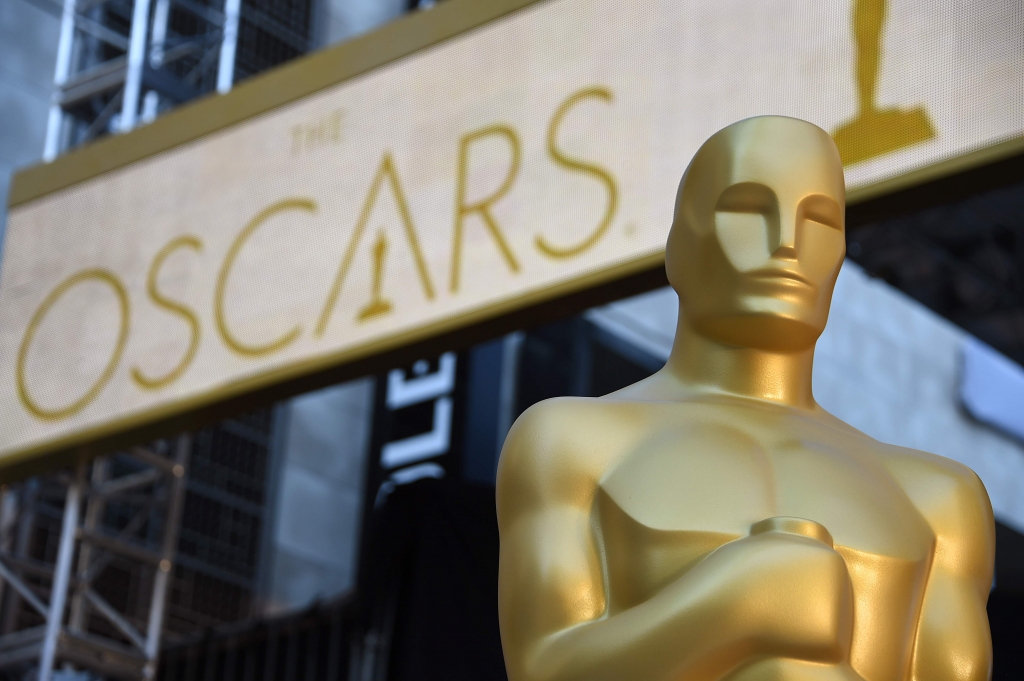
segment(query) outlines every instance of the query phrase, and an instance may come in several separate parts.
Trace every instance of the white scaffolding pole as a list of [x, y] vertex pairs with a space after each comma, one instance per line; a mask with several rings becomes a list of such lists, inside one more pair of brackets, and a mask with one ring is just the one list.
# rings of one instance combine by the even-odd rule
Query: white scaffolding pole
[[41, 654], [38, 681], [51, 681], [56, 657], [58, 638], [60, 633], [69, 583], [81, 500], [85, 474], [85, 465], [79, 465], [75, 478], [69, 485], [64, 509], [61, 533], [47, 618], [44, 642]]
[[129, 48], [127, 58], [127, 66], [119, 127], [120, 132], [127, 132], [134, 128], [137, 123], [141, 93], [143, 71], [145, 66], [150, 0], [135, 0], [133, 11]]
[[59, 100], [62, 86], [66, 83], [70, 73], [72, 51], [74, 39], [75, 8], [76, 0], [64, 0], [60, 34], [56, 61], [54, 81], [55, 88], [51, 96], [51, 103], [49, 108], [47, 130], [44, 146], [43, 158], [45, 162], [50, 162], [60, 153], [63, 113]]
[[241, 0], [225, 0], [223, 35], [218, 63], [217, 86], [217, 91], [222, 94], [228, 92], [232, 88], [235, 65], [241, 6]]
[[[159, 69], [163, 64], [171, 0], [157, 0], [154, 8], [153, 25], [151, 36], [151, 46], [149, 56], [149, 66], [154, 69]], [[159, 94], [155, 91], [151, 90], [144, 95], [143, 104], [142, 119], [144, 123], [149, 123], [156, 119], [159, 106]]]
[[157, 0], [154, 10], [153, 27], [151, 39], [151, 48], [149, 58], [150, 66], [155, 69], [160, 68], [163, 64], [167, 34], [171, 0]]
[[167, 591], [176, 550], [186, 489], [185, 476], [191, 449], [191, 435], [183, 434], [177, 439], [175, 462], [171, 472], [173, 479], [171, 487], [161, 552], [154, 583], [144, 651], [146, 662], [143, 672], [145, 679], [153, 679], [156, 675]]

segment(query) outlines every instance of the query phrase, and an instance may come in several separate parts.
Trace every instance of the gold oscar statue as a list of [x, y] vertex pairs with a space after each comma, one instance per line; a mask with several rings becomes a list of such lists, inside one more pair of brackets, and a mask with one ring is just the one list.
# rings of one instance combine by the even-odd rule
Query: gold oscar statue
[[933, 127], [924, 109], [919, 107], [906, 111], [893, 108], [879, 109], [876, 102], [877, 83], [880, 66], [881, 40], [886, 11], [886, 0], [854, 0], [854, 37], [856, 45], [856, 74], [859, 109], [857, 117], [837, 129], [834, 136], [843, 164], [856, 163], [900, 148], [931, 139], [935, 136]]
[[990, 675], [991, 645], [986, 610], [994, 563], [994, 521], [986, 491], [974, 472], [948, 459], [877, 442], [825, 412], [812, 398], [813, 346], [826, 325], [832, 292], [845, 253], [843, 172], [836, 147], [825, 131], [800, 120], [775, 116], [746, 119], [717, 132], [699, 149], [681, 181], [666, 251], [667, 278], [679, 295], [681, 310], [673, 351], [665, 367], [648, 379], [602, 398], [557, 398], [534, 405], [517, 420], [506, 441], [499, 465], [497, 507], [501, 543], [499, 597], [501, 634], [509, 681], [985, 681]]

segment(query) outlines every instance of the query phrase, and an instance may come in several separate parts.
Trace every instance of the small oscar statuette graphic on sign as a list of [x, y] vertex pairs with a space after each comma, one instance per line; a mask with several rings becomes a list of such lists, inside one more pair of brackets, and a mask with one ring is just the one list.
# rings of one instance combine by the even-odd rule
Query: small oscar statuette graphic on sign
[[880, 63], [882, 31], [886, 15], [886, 0], [854, 0], [854, 35], [857, 50], [856, 73], [859, 107], [858, 116], [836, 129], [833, 137], [845, 166], [934, 138], [935, 132], [927, 114], [921, 106], [906, 111], [895, 108], [879, 108], [876, 101], [877, 85]]
[[372, 253], [373, 261], [373, 274], [371, 294], [371, 301], [359, 312], [357, 317], [360, 322], [385, 314], [391, 311], [393, 307], [391, 302], [382, 296], [384, 262], [386, 258], [387, 244], [386, 238], [382, 233], [374, 245]]

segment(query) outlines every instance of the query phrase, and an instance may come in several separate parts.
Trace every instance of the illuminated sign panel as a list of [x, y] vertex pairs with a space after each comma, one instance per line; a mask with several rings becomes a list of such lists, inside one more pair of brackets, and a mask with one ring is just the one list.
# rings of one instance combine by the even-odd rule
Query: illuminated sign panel
[[805, 118], [832, 132], [842, 148], [850, 188], [864, 187], [1024, 134], [1024, 41], [1015, 2], [979, 3], [964, 17], [957, 3], [892, 3], [885, 23], [854, 39], [852, 5], [816, 2], [547, 0], [397, 61], [199, 139], [17, 206], [10, 211], [0, 283], [0, 457], [11, 461], [344, 361], [502, 311], [522, 301], [658, 260], [668, 230], [676, 185], [693, 152], [710, 133], [737, 119], [768, 112]]

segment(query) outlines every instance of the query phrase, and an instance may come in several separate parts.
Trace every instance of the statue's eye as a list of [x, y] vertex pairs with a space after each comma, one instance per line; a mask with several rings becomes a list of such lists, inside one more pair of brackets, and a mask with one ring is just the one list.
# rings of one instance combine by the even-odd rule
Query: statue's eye
[[766, 185], [753, 182], [745, 182], [732, 185], [725, 189], [719, 197], [715, 208], [716, 212], [747, 213], [756, 213], [767, 216], [777, 213], [777, 199], [775, 193]]
[[835, 200], [825, 195], [813, 194], [803, 200], [800, 207], [804, 219], [837, 229], [842, 230], [843, 226], [843, 211]]
[[739, 271], [747, 271], [762, 266], [771, 254], [769, 246], [769, 230], [765, 216], [757, 212], [735, 211], [718, 211], [715, 220], [715, 233], [723, 252], [735, 269]]

